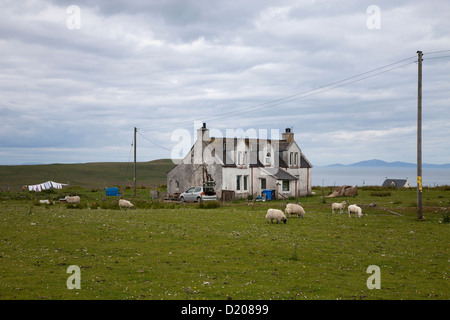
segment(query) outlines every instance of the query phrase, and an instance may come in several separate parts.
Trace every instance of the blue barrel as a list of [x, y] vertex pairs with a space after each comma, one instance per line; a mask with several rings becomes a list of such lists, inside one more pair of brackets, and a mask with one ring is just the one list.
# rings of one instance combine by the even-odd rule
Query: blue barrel
[[262, 190], [262, 191], [266, 196], [266, 200], [272, 200], [272, 190]]
[[110, 188], [105, 188], [106, 197], [107, 196], [119, 196], [119, 189], [116, 187], [112, 187]]

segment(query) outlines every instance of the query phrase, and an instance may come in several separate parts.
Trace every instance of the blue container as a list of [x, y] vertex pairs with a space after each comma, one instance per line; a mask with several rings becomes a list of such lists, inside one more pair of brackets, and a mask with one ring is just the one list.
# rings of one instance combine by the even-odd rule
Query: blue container
[[266, 200], [273, 200], [275, 199], [274, 194], [274, 190], [262, 190], [262, 191], [266, 196]]
[[105, 188], [106, 197], [107, 196], [119, 196], [119, 189], [116, 187], [112, 187], [110, 188]]

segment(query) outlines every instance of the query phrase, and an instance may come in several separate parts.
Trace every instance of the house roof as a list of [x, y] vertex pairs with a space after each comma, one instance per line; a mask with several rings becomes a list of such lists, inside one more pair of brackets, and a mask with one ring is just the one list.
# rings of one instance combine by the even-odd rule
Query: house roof
[[[278, 166], [282, 168], [289, 168], [288, 164], [283, 160], [282, 156], [282, 152], [288, 150], [294, 142], [289, 142], [285, 140], [263, 139], [259, 139], [245, 138], [244, 141], [248, 146], [252, 145], [254, 148], [250, 148], [250, 155], [251, 159], [255, 159], [256, 163], [252, 162], [249, 167], [265, 167], [260, 161], [257, 153], [260, 149], [260, 143], [263, 142], [263, 143], [276, 144], [278, 145], [279, 158], [278, 159]], [[203, 148], [210, 144], [218, 146], [220, 144], [222, 147], [222, 159], [225, 159], [224, 164], [225, 167], [236, 167], [236, 165], [227, 152], [226, 147], [231, 144], [234, 150], [237, 143], [240, 139], [235, 137], [233, 138], [221, 138], [211, 137], [211, 141], [207, 142], [203, 142]], [[308, 161], [302, 152], [300, 150], [300, 166], [303, 168], [311, 168], [312, 164]]]
[[384, 187], [393, 187], [391, 186], [398, 187], [404, 187], [407, 182], [407, 179], [386, 179], [382, 185]]
[[268, 174], [272, 176], [278, 180], [298, 180], [298, 178], [297, 178], [286, 171], [280, 168], [264, 168], [263, 170], [267, 172]]

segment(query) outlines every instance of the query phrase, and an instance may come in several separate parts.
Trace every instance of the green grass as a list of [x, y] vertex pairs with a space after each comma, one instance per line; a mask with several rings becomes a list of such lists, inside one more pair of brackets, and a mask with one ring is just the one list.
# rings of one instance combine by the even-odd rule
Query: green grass
[[[64, 204], [36, 205], [34, 196], [18, 199], [11, 194], [3, 195], [0, 215], [0, 299], [228, 299], [373, 299], [449, 299], [449, 231], [448, 214], [450, 191], [443, 188], [424, 189], [424, 221], [418, 221], [414, 204], [415, 190], [389, 190], [390, 196], [371, 196], [372, 189], [360, 189], [358, 196], [346, 199], [350, 203], [362, 204], [365, 215], [362, 219], [349, 218], [347, 214], [331, 214], [330, 202], [343, 199], [328, 199], [323, 204], [321, 195], [298, 199], [306, 209], [306, 218], [289, 218], [287, 224], [267, 224], [264, 218], [267, 207], [282, 208], [283, 201], [255, 203], [253, 207], [243, 201], [230, 204], [199, 205], [195, 204], [169, 204], [149, 199], [148, 192], [142, 189], [136, 210], [118, 210], [112, 199], [102, 200], [100, 194], [89, 190], [77, 189], [82, 198], [81, 209], [70, 209]], [[381, 271], [381, 289], [369, 290], [366, 285], [368, 265], [378, 265]], [[66, 282], [70, 274], [65, 272], [71, 264], [81, 268], [81, 289], [67, 290]], [[56, 192], [44, 196], [60, 197]], [[376, 203], [376, 207], [368, 207], [368, 203]], [[101, 208], [106, 201], [110, 207]]]
[[[60, 164], [34, 165], [28, 165], [0, 166], [0, 191], [7, 191], [8, 189], [12, 191], [20, 191], [23, 185], [30, 185], [42, 183], [50, 180], [55, 182], [68, 183], [73, 186], [80, 186], [85, 188], [98, 189], [114, 186], [131, 186], [133, 179], [133, 163], [115, 162], [109, 162], [107, 163]], [[168, 159], [161, 159], [148, 162], [137, 162], [137, 184], [140, 186], [157, 186], [160, 184], [166, 184], [167, 178], [167, 172], [174, 167], [172, 160]]]

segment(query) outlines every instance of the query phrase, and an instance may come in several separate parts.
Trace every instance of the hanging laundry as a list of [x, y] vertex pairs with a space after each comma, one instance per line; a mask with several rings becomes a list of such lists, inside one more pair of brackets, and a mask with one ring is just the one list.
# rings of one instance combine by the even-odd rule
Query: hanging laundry
[[68, 186], [68, 184], [64, 184], [56, 182], [50, 181], [48, 181], [43, 183], [34, 185], [28, 185], [28, 190], [31, 191], [39, 192], [45, 190], [47, 190], [53, 188], [58, 189], [62, 189], [63, 186]]

